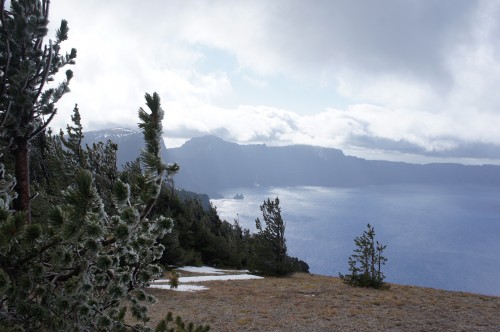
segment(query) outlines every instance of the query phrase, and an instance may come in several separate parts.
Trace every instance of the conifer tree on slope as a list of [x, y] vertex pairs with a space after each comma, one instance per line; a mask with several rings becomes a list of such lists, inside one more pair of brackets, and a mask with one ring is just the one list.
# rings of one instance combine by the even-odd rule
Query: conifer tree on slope
[[[26, 224], [22, 214], [9, 210], [14, 194], [10, 191], [14, 180], [2, 171], [0, 185], [0, 329], [19, 327], [29, 330], [125, 330], [129, 327], [123, 321], [128, 299], [133, 316], [143, 321], [148, 317], [143, 302], [153, 300], [144, 290], [148, 283], [162, 272], [161, 268], [153, 263], [161, 257], [164, 248], [155, 241], [169, 231], [173, 221], [161, 216], [150, 219], [147, 213], [155, 203], [161, 183], [169, 167], [162, 163], [159, 153], [159, 143], [163, 113], [157, 93], [145, 96], [150, 112], [140, 109], [141, 126], [147, 143], [141, 157], [141, 173], [135, 183], [127, 183], [117, 180], [112, 188], [113, 200], [117, 213], [111, 215], [107, 213], [102, 200], [96, 189], [92, 171], [87, 169], [80, 169], [73, 185], [63, 192], [63, 204], [54, 207], [49, 220], [33, 220], [32, 224]], [[138, 187], [141, 193], [138, 197], [131, 194], [130, 186]], [[138, 331], [145, 328], [137, 326]]]
[[18, 211], [25, 211], [26, 222], [30, 223], [30, 212], [29, 147], [30, 140], [40, 133], [44, 131], [55, 115], [57, 111], [54, 104], [69, 90], [68, 86], [73, 74], [71, 70], [66, 70], [66, 78], [56, 86], [50, 87], [48, 83], [52, 81], [59, 70], [69, 64], [73, 64], [76, 57], [76, 49], [72, 49], [70, 53], [61, 55], [61, 45], [68, 37], [68, 23], [63, 19], [53, 41], [44, 42], [47, 32], [49, 9], [50, 0], [12, 0], [10, 10], [6, 8], [6, 0], [0, 0], [0, 7], [0, 123], [0, 135], [7, 144], [15, 159], [15, 173], [16, 181], [15, 188], [17, 196], [14, 200], [14, 208]]
[[264, 225], [259, 218], [255, 220], [258, 233], [256, 236], [256, 256], [254, 260], [254, 268], [258, 271], [265, 274], [284, 275], [290, 274], [293, 271], [287, 255], [287, 250], [285, 234], [285, 227], [286, 225], [281, 216], [281, 209], [279, 205], [279, 199], [277, 196], [274, 201], [267, 199], [260, 207], [263, 214]]
[[353, 286], [380, 288], [387, 287], [383, 281], [385, 276], [381, 269], [383, 265], [387, 262], [387, 258], [382, 255], [387, 246], [375, 241], [375, 228], [368, 223], [367, 228], [360, 237], [356, 237], [354, 240], [356, 247], [353, 254], [349, 258], [348, 262], [350, 274], [344, 275], [340, 274], [340, 278], [346, 283]]
[[[67, 91], [72, 72], [66, 70], [66, 79], [54, 88], [47, 85], [61, 68], [74, 62], [76, 50], [72, 49], [70, 54], [60, 55], [60, 45], [67, 37], [68, 27], [66, 21], [62, 21], [54, 42], [43, 43], [47, 32], [49, 0], [12, 0], [10, 11], [6, 7], [6, 1], [0, 0], [0, 135], [15, 158], [15, 177], [8, 175], [0, 164], [0, 330], [72, 330], [76, 331], [135, 330], [149, 330], [142, 325], [130, 326], [124, 322], [125, 306], [129, 306], [135, 318], [146, 322], [147, 317], [144, 302], [153, 298], [143, 291], [149, 281], [161, 272], [161, 268], [152, 263], [160, 258], [163, 248], [155, 241], [168, 231], [172, 223], [170, 219], [161, 216], [151, 219], [148, 212], [155, 203], [164, 174], [169, 168], [162, 164], [158, 153], [163, 113], [158, 95], [145, 95], [150, 112], [140, 109], [139, 116], [147, 145], [142, 154], [142, 167], [136, 183], [115, 182], [111, 189], [113, 209], [116, 213], [109, 214], [97, 189], [92, 168], [80, 167], [72, 184], [62, 194], [62, 203], [54, 206], [49, 218], [31, 219], [29, 165], [29, 146], [31, 139], [44, 132], [56, 112], [55, 104]], [[130, 186], [140, 189], [141, 195], [131, 195]]]

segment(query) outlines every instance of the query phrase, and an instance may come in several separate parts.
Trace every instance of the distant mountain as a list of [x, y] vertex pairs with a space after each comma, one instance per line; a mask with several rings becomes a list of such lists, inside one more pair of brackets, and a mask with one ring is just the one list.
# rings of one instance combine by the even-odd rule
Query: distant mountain
[[214, 136], [207, 136], [192, 139], [179, 148], [168, 149], [165, 160], [178, 162], [182, 171], [175, 177], [176, 184], [190, 190], [209, 193], [218, 192], [226, 189], [259, 185], [264, 186], [298, 186], [302, 185], [352, 187], [371, 185], [403, 183], [442, 184], [461, 184], [500, 185], [500, 166], [467, 166], [459, 164], [444, 164], [440, 163], [421, 165], [398, 162], [374, 161], [344, 155], [342, 151], [337, 149], [300, 145], [277, 147], [271, 147], [264, 145], [240, 145], [224, 141]]
[[[117, 164], [120, 169], [126, 162], [132, 161], [139, 157], [141, 149], [144, 147], [143, 133], [139, 131], [125, 128], [114, 128], [112, 129], [105, 129], [85, 132], [84, 134], [83, 145], [87, 144], [91, 145], [92, 143], [101, 141], [104, 142], [110, 140], [118, 145], [117, 158]], [[162, 140], [162, 148], [165, 152], [166, 148]]]
[[[175, 185], [186, 190], [213, 195], [226, 189], [254, 186], [298, 186], [302, 185], [352, 187], [371, 185], [406, 183], [435, 184], [459, 184], [500, 185], [500, 166], [487, 165], [483, 166], [468, 166], [459, 164], [439, 163], [422, 165], [387, 161], [373, 161], [344, 155], [342, 151], [337, 149], [300, 145], [277, 147], [271, 147], [264, 145], [240, 145], [228, 142], [214, 136], [205, 136], [192, 139], [180, 147], [164, 150], [164, 161], [169, 162], [177, 162], [181, 168], [180, 172], [174, 177]], [[101, 131], [100, 136], [85, 134], [87, 139], [91, 137], [105, 137], [119, 144], [118, 156], [119, 164], [135, 158], [138, 154], [143, 143], [141, 134], [137, 132], [129, 132], [122, 130], [114, 130], [106, 133]]]
[[[144, 147], [144, 141], [142, 132], [135, 130], [124, 128], [112, 128], [85, 132], [82, 145], [91, 145], [100, 141], [105, 142], [109, 140], [118, 145], [117, 156], [117, 164], [120, 169], [126, 163], [134, 160], [139, 157], [141, 149]], [[184, 190], [178, 190], [177, 193], [178, 197], [182, 200], [191, 199], [197, 199], [205, 210], [209, 210], [210, 204], [208, 195], [204, 194], [199, 194]], [[162, 149], [164, 154], [163, 158], [165, 159], [166, 152], [166, 148], [162, 140]]]

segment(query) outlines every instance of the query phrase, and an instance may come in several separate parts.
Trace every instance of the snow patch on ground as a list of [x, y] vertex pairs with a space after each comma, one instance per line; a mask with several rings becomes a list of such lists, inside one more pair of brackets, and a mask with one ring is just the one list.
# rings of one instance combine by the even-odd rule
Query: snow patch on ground
[[[185, 277], [179, 277], [179, 287], [171, 290], [180, 291], [186, 291], [190, 292], [206, 290], [209, 288], [202, 285], [184, 285], [187, 283], [196, 283], [210, 281], [218, 281], [239, 280], [262, 279], [262, 277], [245, 273], [243, 274], [225, 274], [223, 273], [240, 272], [249, 272], [247, 271], [225, 270], [216, 269], [209, 267], [184, 267], [177, 269], [179, 270], [189, 272], [204, 274], [216, 274], [214, 275], [208, 275]], [[150, 288], [165, 289], [170, 290], [169, 279], [158, 279], [151, 282]]]
[[224, 274], [230, 272], [237, 272], [246, 273], [250, 271], [246, 270], [223, 270], [205, 266], [200, 267], [188, 266], [184, 266], [186, 267], [181, 267], [176, 270], [196, 273], [207, 274]]
[[[247, 274], [242, 274], [238, 275], [227, 275], [205, 276], [179, 277], [179, 283], [191, 283], [195, 282], [216, 281], [241, 280], [260, 279], [263, 277]], [[159, 279], [152, 282], [154, 283], [166, 283], [170, 281], [167, 279]]]
[[167, 285], [164, 284], [160, 285], [150, 285], [149, 288], [164, 289], [172, 290], [177, 291], [193, 292], [196, 291], [208, 290], [208, 287], [200, 285], [180, 285], [176, 288], [170, 288], [170, 285]]

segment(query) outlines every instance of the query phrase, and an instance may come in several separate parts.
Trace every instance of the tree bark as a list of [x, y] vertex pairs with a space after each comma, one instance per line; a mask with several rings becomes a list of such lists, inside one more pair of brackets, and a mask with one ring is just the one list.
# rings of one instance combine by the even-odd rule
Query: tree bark
[[16, 182], [15, 189], [17, 196], [13, 203], [14, 203], [14, 209], [18, 211], [24, 211], [26, 214], [26, 220], [27, 224], [31, 224], [31, 215], [30, 192], [29, 156], [29, 143], [27, 139], [23, 137], [19, 137], [15, 139], [12, 153], [15, 157], [15, 174]]

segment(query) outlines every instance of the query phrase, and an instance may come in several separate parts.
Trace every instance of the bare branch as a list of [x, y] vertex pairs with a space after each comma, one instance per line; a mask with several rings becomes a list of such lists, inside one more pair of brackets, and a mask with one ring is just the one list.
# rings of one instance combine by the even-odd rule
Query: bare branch
[[72, 277], [80, 273], [81, 269], [81, 267], [82, 266], [78, 265], [71, 271], [69, 273], [63, 274], [59, 274], [52, 279], [51, 284], [54, 285], [59, 281], [60, 282], [66, 281]]
[[2, 24], [2, 32], [3, 32], [6, 44], [6, 49], [7, 61], [4, 70], [4, 76], [3, 78], [2, 87], [0, 91], [0, 98], [4, 95], [7, 84], [8, 70], [9, 72], [11, 58], [12, 56], [10, 48], [10, 44], [9, 37], [5, 29], [5, 20], [4, 1], [6, 0], [2, 0], [2, 2], [0, 20]]
[[18, 266], [20, 266], [29, 261], [33, 259], [47, 250], [51, 248], [56, 245], [58, 245], [61, 241], [62, 240], [58, 238], [54, 240], [45, 245], [36, 251], [37, 252], [33, 254], [26, 257], [17, 263]]
[[47, 80], [48, 74], [49, 76], [51, 65], [52, 67], [53, 55], [53, 49], [52, 42], [53, 41], [49, 40], [49, 58], [47, 62], [47, 66], [45, 70], [45, 72], [39, 86], [37, 94], [34, 101], [32, 102], [36, 102], [38, 99], [40, 95]]
[[10, 100], [8, 104], [8, 106], [4, 114], [3, 118], [0, 123], [0, 128], [4, 126], [5, 124], [11, 109], [12, 104], [12, 100]]
[[28, 136], [28, 140], [29, 140], [36, 136], [40, 133], [45, 130], [52, 120], [57, 113], [57, 109], [55, 109], [51, 115], [50, 115], [48, 120], [41, 126], [39, 128], [29, 135]]
[[[148, 215], [155, 204], [159, 195], [159, 190], [158, 190], [156, 195], [150, 199], [148, 203], [142, 212], [140, 216], [140, 222], [144, 221], [144, 220]], [[158, 171], [158, 179], [156, 182], [157, 188], [161, 188], [162, 183], [164, 176], [164, 171]]]
[[50, 0], [43, 0], [42, 3], [42, 8], [43, 14], [46, 19], [49, 17], [49, 10], [50, 4]]

